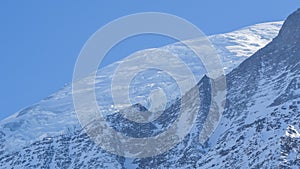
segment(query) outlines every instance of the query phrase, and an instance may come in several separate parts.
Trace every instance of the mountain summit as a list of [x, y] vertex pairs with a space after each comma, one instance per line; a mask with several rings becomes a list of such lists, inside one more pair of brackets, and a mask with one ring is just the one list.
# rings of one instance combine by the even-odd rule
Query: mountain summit
[[297, 11], [290, 15], [284, 24], [281, 30], [280, 30], [278, 38], [282, 38], [282, 40], [288, 43], [293, 43], [298, 41], [300, 37], [300, 7]]

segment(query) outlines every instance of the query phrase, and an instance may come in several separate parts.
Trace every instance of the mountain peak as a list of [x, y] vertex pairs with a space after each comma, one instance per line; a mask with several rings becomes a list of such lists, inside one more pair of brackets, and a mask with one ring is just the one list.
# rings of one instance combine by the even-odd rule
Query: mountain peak
[[284, 23], [281, 30], [280, 30], [278, 38], [285, 41], [288, 44], [294, 43], [298, 40], [300, 39], [300, 7], [299, 9], [290, 15], [288, 17]]

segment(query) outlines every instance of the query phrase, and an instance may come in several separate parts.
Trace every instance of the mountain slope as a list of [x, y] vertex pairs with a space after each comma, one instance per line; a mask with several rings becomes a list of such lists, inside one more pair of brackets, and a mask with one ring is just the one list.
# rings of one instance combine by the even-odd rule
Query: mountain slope
[[[2, 141], [1, 142], [0, 149], [3, 152], [13, 152], [18, 150], [22, 147], [28, 145], [44, 138], [56, 136], [78, 130], [80, 127], [73, 106], [71, 94], [71, 87], [69, 84], [56, 93], [34, 105], [22, 110], [14, 115], [0, 122], [1, 134]], [[241, 62], [270, 41], [276, 36], [281, 26], [282, 22], [271, 22], [252, 26], [230, 33], [211, 36], [210, 38], [212, 42], [216, 47], [228, 71], [235, 67]], [[111, 80], [111, 77], [118, 63], [116, 63], [98, 71], [97, 84], [96, 83], [98, 100], [110, 106], [101, 107], [106, 111], [112, 111], [111, 106], [112, 100], [108, 96], [110, 91], [109, 88]], [[192, 53], [179, 44], [175, 44], [163, 47], [164, 49], [172, 52], [180, 57], [191, 67], [192, 71], [196, 74], [199, 80], [205, 72], [205, 71], [202, 65]], [[158, 82], [164, 87], [174, 83], [171, 79], [165, 78], [165, 82], [161, 82], [161, 79], [166, 76], [154, 74], [155, 75], [148, 75], [148, 81], [137, 82], [135, 85], [140, 87], [139, 90], [132, 91], [134, 95], [139, 96], [144, 95], [154, 89], [147, 87], [148, 84]], [[176, 93], [169, 92], [169, 103], [173, 103], [173, 99], [177, 97]], [[154, 49], [141, 51], [141, 54], [149, 52]], [[136, 102], [141, 101], [137, 99]], [[172, 92], [172, 86], [170, 90]]]
[[[299, 168], [299, 155], [300, 151], [299, 137], [298, 133], [300, 128], [300, 114], [299, 110], [300, 98], [300, 86], [299, 82], [300, 62], [300, 9], [289, 16], [278, 35], [272, 42], [245, 61], [227, 76], [228, 87], [227, 106], [220, 125], [215, 134], [210, 141], [212, 148], [205, 156], [199, 160], [197, 166], [205, 168], [214, 166], [216, 168], [224, 167], [243, 168], [276, 168], [280, 167], [287, 168]], [[292, 129], [294, 133], [293, 137], [290, 135]], [[290, 154], [299, 154], [294, 157]]]

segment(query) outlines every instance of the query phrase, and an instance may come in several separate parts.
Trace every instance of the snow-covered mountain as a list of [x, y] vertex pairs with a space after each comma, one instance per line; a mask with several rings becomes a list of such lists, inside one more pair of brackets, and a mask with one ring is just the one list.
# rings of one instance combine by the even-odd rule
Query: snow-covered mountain
[[[210, 79], [204, 76], [205, 70], [201, 63], [196, 60], [196, 56], [180, 44], [173, 44], [161, 48], [171, 52], [178, 56], [189, 65], [200, 81], [198, 86], [202, 100], [200, 115], [195, 126], [185, 140], [170, 151], [156, 157], [141, 159], [128, 159], [111, 154], [97, 147], [81, 130], [72, 104], [71, 86], [66, 86], [61, 90], [36, 104], [27, 108], [0, 122], [0, 167], [5, 168], [73, 168], [102, 168], [106, 167], [115, 168], [166, 168], [193, 168], [198, 167], [209, 168], [213, 167], [217, 168], [232, 167], [260, 168], [265, 167], [270, 168], [280, 165], [297, 165], [299, 149], [293, 145], [299, 145], [299, 130], [298, 93], [299, 56], [300, 28], [300, 16], [299, 11], [289, 17], [279, 35], [266, 47], [260, 50], [276, 36], [283, 22], [276, 22], [254, 25], [231, 33], [216, 35], [209, 37], [219, 53], [227, 72], [234, 70], [227, 75], [228, 85], [228, 99], [224, 116], [217, 131], [206, 145], [200, 145], [198, 139], [199, 132], [209, 104]], [[98, 71], [96, 87], [97, 99], [105, 105], [101, 108], [106, 111], [112, 111], [109, 85], [114, 71], [119, 63], [116, 63]], [[161, 130], [168, 126], [161, 123], [167, 119], [171, 122], [178, 112], [176, 101], [171, 99], [176, 98], [176, 93], [169, 95], [169, 107], [161, 122], [158, 118], [157, 123], [162, 126]], [[167, 86], [172, 89], [172, 79], [160, 80], [166, 75], [155, 72], [146, 78], [153, 83], [158, 82], [165, 87]], [[148, 81], [138, 81], [133, 84], [144, 89], [132, 91], [133, 95], [143, 96], [154, 88], [149, 87]], [[152, 135], [154, 125], [140, 126], [141, 130], [137, 135]], [[134, 124], [116, 127], [121, 131], [125, 130], [130, 133], [137, 126]], [[112, 114], [108, 119], [113, 124], [124, 122], [118, 115]], [[150, 52], [156, 49], [151, 49], [139, 52], [141, 54]], [[258, 52], [245, 61], [243, 61], [258, 50]], [[282, 147], [292, 147], [287, 149]]]
[[[76, 115], [74, 111], [71, 94], [71, 86], [69, 85], [63, 88], [59, 91], [48, 97], [36, 104], [26, 108], [6, 119], [0, 122], [1, 130], [6, 136], [6, 141], [5, 146], [11, 150], [33, 142], [48, 136], [59, 135], [79, 127]], [[217, 49], [224, 64], [228, 71], [235, 67], [245, 59], [272, 40], [277, 34], [283, 22], [270, 22], [247, 27], [240, 30], [224, 34], [216, 35], [209, 37], [213, 44]], [[174, 44], [163, 47], [163, 48], [176, 54], [186, 62], [191, 68], [199, 80], [206, 71], [205, 70], [198, 58], [189, 50], [181, 44]], [[110, 105], [111, 99], [108, 95], [112, 75], [119, 63], [115, 63], [103, 69], [99, 70], [97, 80], [97, 94], [99, 101], [104, 102], [104, 105]], [[147, 81], [141, 81], [137, 80], [136, 86], [144, 87], [143, 90], [132, 91], [138, 96], [145, 96], [146, 93], [153, 89], [153, 87], [146, 87], [150, 82], [154, 83], [161, 82], [163, 74], [157, 77], [157, 73], [156, 76], [147, 77]], [[175, 83], [169, 78], [159, 84], [169, 85]], [[140, 51], [141, 54], [153, 51], [154, 49]], [[170, 95], [170, 98], [176, 98], [176, 95]], [[105, 109], [110, 109], [109, 107], [105, 107]]]

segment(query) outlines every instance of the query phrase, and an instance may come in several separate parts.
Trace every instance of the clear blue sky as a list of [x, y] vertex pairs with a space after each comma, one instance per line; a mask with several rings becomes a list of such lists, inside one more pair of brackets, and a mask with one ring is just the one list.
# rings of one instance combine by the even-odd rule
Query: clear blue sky
[[[77, 2], [73, 1], [52, 0], [50, 1], [28, 0], [24, 1], [2, 0], [0, 3], [0, 35], [1, 39], [0, 44], [1, 53], [0, 62], [0, 74], [1, 78], [0, 91], [0, 120], [27, 106], [35, 103], [61, 88], [72, 79], [73, 68], [77, 57], [80, 50], [89, 36], [102, 26], [116, 18], [133, 13], [152, 11], [170, 13], [185, 18], [200, 28], [204, 33], [208, 35], [227, 32], [249, 25], [262, 22], [283, 20], [291, 13], [295, 10], [300, 7], [300, 0], [250, 0], [246, 1], [238, 0], [161, 0], [128, 0], [124, 1], [120, 0], [98, 1], [94, 0]], [[136, 50], [151, 47], [157, 47], [172, 42], [171, 39], [154, 36], [147, 36], [143, 37], [136, 37], [122, 43], [113, 50], [109, 56], [115, 56], [106, 58], [105, 64], [108, 64], [125, 56]]]

